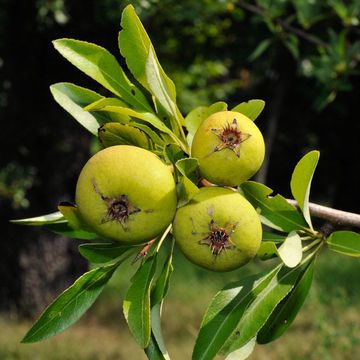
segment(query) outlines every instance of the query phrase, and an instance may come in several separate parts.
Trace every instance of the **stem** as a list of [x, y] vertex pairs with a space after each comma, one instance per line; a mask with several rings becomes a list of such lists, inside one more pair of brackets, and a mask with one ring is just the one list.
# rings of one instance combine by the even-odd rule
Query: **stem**
[[172, 224], [170, 224], [166, 229], [163, 234], [157, 245], [155, 252], [159, 252], [159, 250], [168, 233], [169, 233], [172, 227]]
[[[310, 214], [315, 217], [325, 220], [333, 224], [340, 226], [347, 226], [351, 227], [360, 228], [360, 214], [357, 214], [320, 205], [313, 203], [309, 203]], [[290, 199], [286, 199], [290, 204], [298, 207], [297, 201]]]
[[302, 251], [305, 252], [309, 250], [324, 240], [321, 239], [318, 239], [314, 241], [308, 245], [302, 248]]

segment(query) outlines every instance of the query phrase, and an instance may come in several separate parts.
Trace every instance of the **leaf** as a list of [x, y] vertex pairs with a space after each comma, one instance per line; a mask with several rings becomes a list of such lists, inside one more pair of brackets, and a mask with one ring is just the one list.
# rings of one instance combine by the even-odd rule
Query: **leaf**
[[164, 148], [164, 155], [165, 157], [170, 163], [175, 165], [177, 161], [185, 157], [185, 155], [183, 151], [179, 145], [171, 143], [172, 144], [167, 144]]
[[109, 121], [110, 120], [106, 114], [91, 114], [83, 110], [84, 107], [104, 97], [92, 91], [70, 83], [57, 83], [50, 86], [50, 90], [56, 102], [78, 121], [82, 126], [95, 136], [97, 136], [97, 131], [101, 124]]
[[214, 113], [227, 110], [227, 104], [224, 102], [217, 102], [208, 107], [204, 106], [198, 107], [192, 110], [185, 118], [185, 124], [188, 132], [187, 139], [190, 147], [191, 146], [193, 138], [198, 128], [202, 122]]
[[137, 128], [130, 125], [125, 125], [118, 123], [108, 123], [99, 128], [99, 138], [103, 146], [106, 147], [117, 145], [131, 145], [139, 147], [146, 149], [151, 149], [151, 145], [149, 139], [145, 133]]
[[118, 263], [103, 267], [97, 268], [86, 273], [76, 280], [74, 284], [66, 290], [51, 304], [47, 308], [22, 340], [22, 343], [30, 343], [39, 341], [55, 335], [61, 332], [73, 324], [85, 313], [98, 297], [120, 263]]
[[117, 99], [109, 98], [105, 98], [90, 105], [85, 108], [88, 111], [94, 111], [113, 112], [137, 118], [147, 122], [152, 125], [156, 128], [168, 134], [173, 134], [169, 128], [155, 115], [153, 113], [141, 111], [137, 111], [129, 108], [120, 106], [120, 104]]
[[226, 353], [233, 352], [247, 343], [254, 337], [256, 336], [278, 304], [292, 290], [303, 270], [304, 265], [291, 269], [284, 267], [271, 280], [264, 290], [259, 293], [256, 298], [247, 308], [236, 328], [226, 342], [221, 350], [222, 353]]
[[258, 334], [257, 339], [257, 343], [264, 344], [273, 341], [280, 337], [289, 327], [291, 325], [302, 306], [309, 292], [311, 286], [315, 261], [313, 259], [309, 264], [302, 272], [296, 284], [289, 294], [280, 302]]
[[99, 239], [99, 236], [95, 233], [88, 231], [84, 229], [76, 228], [71, 227], [68, 222], [61, 222], [63, 223], [58, 223], [48, 224], [44, 226], [45, 228], [46, 229], [60, 235], [75, 239], [90, 240], [94, 240]]
[[285, 198], [278, 194], [274, 196], [270, 196], [273, 192], [273, 190], [262, 184], [252, 181], [248, 181], [240, 185], [239, 190], [255, 208], [259, 214], [262, 222], [266, 225], [272, 228], [280, 231], [289, 232], [296, 230], [307, 230], [308, 227], [302, 215], [291, 205], [287, 202]]
[[193, 181], [197, 178], [198, 160], [194, 158], [187, 158], [178, 160], [176, 164], [176, 168], [180, 173], [182, 175], [180, 180], [178, 184], [178, 207], [184, 206], [186, 204], [199, 192], [199, 188], [195, 184]]
[[254, 337], [247, 343], [239, 349], [229, 354], [225, 359], [226, 360], [244, 360], [248, 358], [252, 353], [255, 347], [256, 343], [256, 337]]
[[[125, 59], [128, 67], [131, 72], [141, 85], [149, 91], [151, 91], [146, 74], [146, 70], [150, 48], [152, 48], [152, 44], [150, 39], [143, 26], [132, 5], [127, 5], [122, 14], [121, 23], [122, 29], [119, 34], [119, 46], [121, 54]], [[159, 72], [169, 91], [171, 97], [174, 101], [176, 97], [175, 86], [169, 77], [168, 78], [158, 61], [154, 50], [152, 49], [154, 59], [157, 65]]]
[[360, 234], [350, 231], [334, 231], [327, 239], [327, 244], [329, 248], [333, 251], [346, 255], [356, 257], [360, 257]]
[[80, 229], [82, 226], [82, 222], [80, 216], [78, 212], [77, 206], [71, 203], [67, 202], [61, 202], [58, 206], [58, 210], [61, 212], [64, 217], [68, 222], [69, 226], [75, 229]]
[[243, 102], [236, 106], [230, 111], [233, 111], [238, 112], [246, 116], [250, 119], [254, 121], [256, 120], [263, 110], [265, 106], [265, 101], [257, 99], [252, 99], [254, 100], [250, 100], [247, 102]]
[[261, 41], [250, 55], [248, 59], [249, 61], [253, 61], [260, 57], [264, 52], [268, 49], [272, 42], [272, 39], [266, 39], [262, 41]]
[[285, 240], [282, 244], [278, 249], [278, 254], [279, 256], [286, 266], [292, 268], [296, 266], [301, 262], [302, 258], [302, 244], [300, 236], [295, 231], [291, 231]]
[[247, 277], [235, 283], [229, 285], [215, 295], [210, 304], [204, 316], [198, 336], [195, 344], [192, 360], [212, 360], [222, 347], [237, 326], [244, 313], [249, 306], [266, 287], [276, 275], [280, 269], [279, 266], [274, 269], [266, 273], [261, 273]]
[[149, 343], [151, 334], [150, 313], [150, 288], [156, 268], [156, 256], [150, 256], [144, 263], [136, 273], [133, 278], [133, 282], [128, 290], [123, 303], [123, 309], [124, 315], [128, 323], [129, 328], [136, 340], [142, 348], [146, 348]]
[[150, 340], [148, 345], [144, 350], [149, 360], [169, 360], [169, 358], [165, 358], [160, 349], [157, 343], [153, 334], [151, 334]]
[[146, 98], [139, 89], [134, 86], [129, 80], [114, 56], [109, 53], [106, 49], [97, 45], [83, 41], [71, 39], [58, 39], [53, 42], [55, 49], [71, 63], [80, 70], [92, 78], [114, 94], [122, 98], [128, 103], [136, 108], [143, 110], [152, 111], [152, 109]]
[[284, 43], [287, 48], [290, 52], [296, 61], [297, 60], [298, 60], [300, 55], [299, 50], [299, 42], [297, 36], [293, 34], [288, 33], [285, 39], [284, 38]]
[[272, 232], [264, 231], [263, 232], [263, 236], [262, 240], [263, 242], [268, 241], [277, 242], [275, 243], [281, 242], [285, 240], [286, 236], [282, 234], [277, 234]]
[[311, 151], [304, 156], [298, 163], [295, 168], [293, 172], [290, 184], [292, 193], [299, 206], [302, 211], [306, 221], [312, 230], [312, 226], [309, 208], [309, 197], [311, 185], [312, 178], [318, 162], [320, 154], [319, 151]]
[[151, 295], [151, 303], [153, 307], [157, 304], [161, 303], [162, 299], [166, 296], [168, 289], [171, 275], [172, 275], [174, 269], [172, 263], [172, 254], [170, 254], [167, 259], [160, 275], [156, 282], [156, 283]]
[[20, 225], [39, 226], [48, 225], [46, 224], [61, 223], [59, 222], [65, 223], [67, 222], [63, 215], [62, 215], [60, 211], [48, 214], [30, 218], [22, 219], [18, 219], [10, 220], [10, 222]]
[[111, 243], [87, 243], [79, 245], [79, 251], [81, 255], [89, 261], [93, 263], [105, 263], [113, 260], [128, 252], [137, 248], [138, 247], [132, 246], [127, 246]]
[[278, 250], [275, 243], [271, 241], [262, 241], [262, 242], [258, 251], [256, 255], [260, 260], [268, 260], [276, 257], [279, 256], [278, 251]]

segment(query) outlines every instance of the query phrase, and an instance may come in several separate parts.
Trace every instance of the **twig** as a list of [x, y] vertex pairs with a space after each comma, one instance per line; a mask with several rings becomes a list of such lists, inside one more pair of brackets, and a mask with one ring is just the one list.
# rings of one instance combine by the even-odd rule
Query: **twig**
[[[320, 205], [313, 203], [309, 203], [310, 214], [315, 217], [325, 220], [333, 224], [340, 226], [347, 226], [351, 227], [360, 228], [360, 214], [357, 214], [336, 209]], [[298, 205], [296, 201], [291, 199], [286, 199], [289, 203], [297, 207]]]
[[[304, 30], [294, 27], [290, 25], [283, 20], [279, 18], [275, 19], [274, 18], [274, 22], [282, 27], [282, 28], [287, 30], [297, 35], [302, 38], [319, 46], [325, 47], [329, 46], [326, 43], [317, 37], [304, 31]], [[239, 6], [246, 10], [247, 10], [263, 17], [270, 18], [268, 19], [272, 20], [266, 13], [263, 9], [255, 5], [250, 4], [242, 1], [240, 1]]]

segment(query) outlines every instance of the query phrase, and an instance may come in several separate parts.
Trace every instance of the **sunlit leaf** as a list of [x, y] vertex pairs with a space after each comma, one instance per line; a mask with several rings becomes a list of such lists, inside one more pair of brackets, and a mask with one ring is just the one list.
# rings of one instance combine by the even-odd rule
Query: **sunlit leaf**
[[271, 241], [262, 241], [262, 242], [258, 251], [256, 255], [259, 259], [264, 260], [268, 260], [276, 257], [279, 256], [278, 251], [278, 250], [275, 243]]
[[286, 266], [292, 268], [296, 266], [301, 262], [302, 256], [302, 242], [300, 237], [295, 231], [291, 231], [285, 240], [278, 249], [278, 254], [279, 256]]
[[123, 70], [113, 55], [109, 53], [106, 49], [97, 45], [83, 41], [71, 39], [58, 39], [53, 42], [55, 49], [70, 62], [79, 69], [116, 95], [124, 99], [129, 104], [138, 109], [146, 110], [151, 112], [152, 109], [146, 98], [139, 89], [130, 82]]
[[48, 224], [56, 223], [60, 223], [61, 222], [66, 223], [67, 221], [61, 213], [60, 211], [48, 214], [30, 218], [23, 219], [19, 219], [9, 220], [13, 223], [20, 225], [40, 226]]
[[309, 208], [309, 197], [311, 185], [312, 178], [318, 162], [320, 153], [317, 151], [311, 151], [304, 156], [298, 163], [295, 168], [293, 172], [290, 184], [292, 193], [294, 197], [303, 213], [305, 219], [312, 229], [312, 226]]
[[230, 111], [233, 111], [238, 112], [246, 116], [252, 120], [255, 121], [259, 115], [260, 115], [263, 110], [265, 106], [265, 101], [257, 99], [253, 99], [246, 102], [243, 102], [236, 106]]
[[123, 311], [130, 330], [136, 340], [142, 348], [146, 348], [149, 343], [151, 333], [150, 310], [150, 290], [156, 267], [156, 255], [148, 258], [136, 273], [133, 278], [133, 281], [126, 294], [123, 304]]
[[334, 231], [327, 239], [327, 243], [330, 250], [346, 255], [356, 257], [360, 257], [360, 234], [350, 231]]
[[50, 90], [56, 102], [71, 115], [85, 128], [96, 137], [98, 128], [104, 123], [110, 121], [109, 117], [105, 114], [91, 114], [83, 110], [84, 107], [104, 97], [92, 91], [70, 83], [58, 83], [50, 86]]
[[273, 232], [263, 231], [263, 236], [262, 240], [265, 242], [266, 241], [271, 241], [277, 243], [281, 242], [285, 240], [286, 236], [282, 234], [277, 234]]
[[256, 209], [260, 216], [262, 223], [274, 229], [286, 232], [290, 232], [294, 230], [307, 230], [308, 226], [302, 215], [279, 194], [272, 196], [273, 190], [262, 184], [252, 181], [248, 181], [240, 185], [239, 190]]
[[312, 281], [315, 260], [312, 260], [307, 267], [304, 268], [296, 284], [289, 294], [280, 302], [267, 321], [258, 334], [257, 339], [257, 343], [264, 344], [273, 341], [280, 337], [288, 328], [291, 325], [302, 306], [309, 292]]
[[221, 349], [231, 335], [238, 326], [240, 320], [249, 306], [269, 284], [279, 271], [280, 266], [266, 273], [261, 273], [245, 278], [234, 284], [230, 284], [214, 296], [204, 316], [198, 336], [195, 345], [192, 360], [212, 360]]
[[119, 265], [119, 263], [94, 269], [86, 273], [76, 280], [74, 284], [66, 290], [51, 304], [47, 308], [21, 341], [24, 343], [30, 343], [39, 341], [55, 335], [61, 332], [76, 322], [88, 309], [95, 301], [102, 291], [107, 282], [108, 282], [116, 269]]
[[256, 337], [254, 337], [247, 343], [239, 349], [236, 350], [228, 355], [225, 359], [226, 360], [243, 360], [248, 359], [248, 358], [252, 353], [255, 347], [256, 343]]

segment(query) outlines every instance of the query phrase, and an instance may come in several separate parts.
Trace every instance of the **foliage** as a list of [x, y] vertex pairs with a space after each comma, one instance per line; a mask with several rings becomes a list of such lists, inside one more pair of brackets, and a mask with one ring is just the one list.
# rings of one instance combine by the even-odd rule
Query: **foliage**
[[[166, 163], [174, 166], [174, 176], [178, 183], [179, 206], [187, 204], [198, 190], [198, 160], [190, 157], [189, 142], [202, 120], [212, 113], [228, 107], [222, 102], [194, 109], [184, 118], [178, 107], [175, 85], [161, 66], [152, 44], [133, 7], [129, 5], [123, 11], [119, 40], [120, 52], [125, 58], [127, 66], [134, 79], [130, 79], [114, 56], [104, 48], [87, 42], [70, 39], [54, 40], [54, 47], [71, 63], [112, 93], [108, 98], [74, 84], [64, 83], [52, 84], [51, 91], [56, 101], [92, 134], [98, 137], [104, 147], [124, 143], [143, 147], [155, 153]], [[259, 259], [277, 258], [277, 264], [263, 273], [241, 279], [235, 283], [229, 284], [216, 294], [205, 313], [194, 348], [193, 359], [212, 359], [217, 353], [236, 357], [241, 353], [249, 355], [255, 343], [267, 343], [276, 339], [286, 331], [300, 309], [310, 288], [315, 260], [322, 246], [328, 244], [330, 250], [352, 256], [359, 256], [359, 235], [351, 231], [335, 232], [328, 236], [314, 229], [309, 210], [310, 187], [320, 152], [312, 151], [303, 157], [296, 166], [291, 179], [291, 191], [300, 209], [291, 206], [280, 194], [272, 196], [273, 191], [265, 185], [255, 182], [245, 182], [238, 189], [255, 207], [264, 225], [271, 229], [272, 234], [265, 233], [263, 245], [259, 253]], [[142, 248], [131, 247], [125, 248], [112, 243], [99, 242], [80, 245], [79, 252], [94, 264], [104, 264], [83, 275], [48, 307], [25, 336], [22, 342], [35, 342], [57, 334], [73, 324], [92, 305], [123, 260], [137, 253], [134, 260], [143, 259], [124, 298], [123, 309], [130, 331], [150, 359], [169, 359], [161, 333], [161, 306], [167, 292], [172, 271], [172, 254], [174, 246], [170, 225], [161, 236]], [[55, 232], [76, 238], [99, 241], [96, 235], [83, 226], [75, 205], [59, 204], [59, 212], [34, 218], [14, 221], [20, 224], [45, 226]], [[271, 32], [287, 46], [297, 58], [297, 44], [290, 34], [284, 34], [283, 29], [289, 29], [289, 22], [279, 18], [284, 15], [284, 6], [270, 7], [266, 1], [258, 1], [259, 8], [249, 8], [263, 18]], [[265, 106], [262, 100], [255, 99], [238, 105], [234, 108], [255, 120]], [[300, 23], [310, 26], [306, 11], [296, 2]], [[165, 263], [158, 260], [160, 251], [167, 253]], [[338, 6], [338, 12], [342, 14], [344, 23], [351, 22]], [[265, 51], [268, 45], [262, 44], [256, 55]], [[229, 2], [227, 11], [235, 11], [235, 7]], [[169, 248], [162, 246], [166, 241], [173, 245]], [[188, 135], [183, 131], [186, 124]]]

